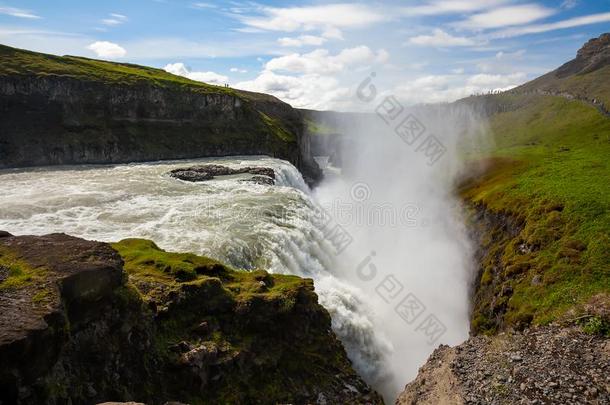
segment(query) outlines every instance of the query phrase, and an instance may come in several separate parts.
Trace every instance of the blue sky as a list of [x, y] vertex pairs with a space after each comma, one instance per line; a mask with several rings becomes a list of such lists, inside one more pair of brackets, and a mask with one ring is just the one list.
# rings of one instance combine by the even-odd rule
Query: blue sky
[[150, 65], [199, 80], [274, 94], [297, 107], [348, 109], [359, 108], [353, 96], [354, 88], [374, 70], [376, 85], [407, 103], [451, 101], [475, 92], [510, 88], [555, 68], [573, 57], [580, 46], [588, 39], [610, 31], [610, 0], [523, 1], [519, 0], [433, 0], [360, 2], [282, 1], [251, 1], [117, 0], [94, 2], [60, 0], [48, 1], [0, 0], [0, 43], [53, 54], [70, 54]]

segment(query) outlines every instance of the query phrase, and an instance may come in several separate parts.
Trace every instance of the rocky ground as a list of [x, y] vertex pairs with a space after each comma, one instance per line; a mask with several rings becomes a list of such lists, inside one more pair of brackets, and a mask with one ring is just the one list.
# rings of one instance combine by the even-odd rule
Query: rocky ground
[[456, 347], [440, 346], [430, 357], [427, 362], [420, 370], [417, 378], [407, 386], [396, 402], [397, 405], [417, 404], [610, 404], [610, 339], [597, 335], [589, 335], [576, 328], [563, 328], [556, 325], [527, 329], [523, 332], [503, 333], [493, 337], [477, 336]]

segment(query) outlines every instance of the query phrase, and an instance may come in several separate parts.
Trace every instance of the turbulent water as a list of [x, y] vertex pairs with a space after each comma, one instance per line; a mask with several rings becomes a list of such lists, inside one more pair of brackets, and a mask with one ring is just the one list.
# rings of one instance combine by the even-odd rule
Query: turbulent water
[[[298, 170], [288, 162], [266, 157], [237, 157], [105, 166], [80, 166], [0, 171], [0, 229], [16, 234], [44, 234], [59, 232], [94, 240], [113, 241], [134, 237], [150, 239], [166, 250], [206, 255], [243, 269], [263, 268], [275, 273], [287, 273], [313, 278], [320, 302], [331, 313], [333, 329], [343, 342], [356, 370], [391, 403], [438, 343], [457, 344], [467, 336], [467, 290], [468, 248], [452, 198], [448, 193], [449, 177], [436, 174], [456, 171], [449, 168], [451, 157], [432, 168], [405, 154], [404, 145], [389, 137], [383, 142], [364, 136], [365, 142], [354, 153], [351, 171], [342, 174], [335, 168], [326, 168], [327, 180], [312, 194]], [[172, 169], [206, 163], [220, 164], [236, 168], [246, 166], [272, 167], [276, 174], [276, 186], [270, 186], [244, 181], [247, 175], [226, 176], [209, 181], [192, 183], [175, 179], [166, 174]], [[382, 133], [374, 126], [366, 129], [366, 133]], [[430, 319], [439, 321], [435, 328]]]
[[[320, 301], [330, 312], [335, 330], [344, 343], [356, 367], [372, 384], [384, 377], [384, 355], [390, 350], [381, 333], [374, 330], [373, 314], [368, 311], [362, 292], [332, 273], [336, 267], [337, 251], [316, 219], [317, 205], [312, 199], [310, 191], [297, 169], [287, 162], [265, 157], [237, 157], [108, 166], [89, 166], [0, 171], [0, 229], [16, 234], [44, 234], [59, 232], [94, 240], [115, 241], [131, 237], [151, 239], [166, 250], [195, 253], [210, 256], [242, 269], [263, 268], [276, 273], [288, 273], [313, 278]], [[166, 174], [172, 169], [213, 162], [231, 167], [250, 166], [272, 167], [276, 174], [276, 186], [268, 186], [242, 181], [244, 176], [230, 176], [199, 183], [190, 183], [171, 178]]]

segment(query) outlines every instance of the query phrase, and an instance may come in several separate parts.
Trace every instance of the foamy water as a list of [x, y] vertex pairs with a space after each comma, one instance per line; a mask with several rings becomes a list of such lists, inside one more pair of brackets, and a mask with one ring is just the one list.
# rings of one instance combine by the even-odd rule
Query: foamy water
[[[243, 269], [263, 268], [275, 273], [287, 273], [313, 278], [320, 301], [330, 312], [334, 330], [344, 343], [356, 369], [371, 383], [375, 384], [388, 376], [383, 364], [391, 348], [381, 331], [377, 330], [362, 291], [335, 274], [337, 257], [334, 248], [311, 218], [316, 205], [298, 170], [288, 162], [266, 157], [237, 157], [108, 166], [88, 166], [0, 171], [0, 229], [16, 234], [44, 234], [59, 232], [94, 240], [113, 241], [134, 237], [150, 239], [166, 250], [206, 255]], [[241, 181], [237, 178], [191, 183], [168, 177], [167, 172], [173, 169], [203, 163], [221, 164], [233, 167], [248, 166], [272, 167], [276, 174], [276, 186], [267, 186]]]

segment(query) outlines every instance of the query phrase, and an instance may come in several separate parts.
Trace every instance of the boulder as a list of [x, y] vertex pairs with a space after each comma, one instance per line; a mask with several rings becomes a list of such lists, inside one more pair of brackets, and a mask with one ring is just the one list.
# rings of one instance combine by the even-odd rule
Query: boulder
[[254, 176], [240, 181], [250, 181], [258, 184], [271, 185], [275, 185], [275, 173], [272, 168], [262, 167], [251, 167], [231, 168], [227, 166], [212, 164], [175, 169], [169, 172], [169, 176], [183, 181], [196, 182], [204, 181], [213, 179], [218, 176], [234, 175], [239, 174], [251, 174]]

